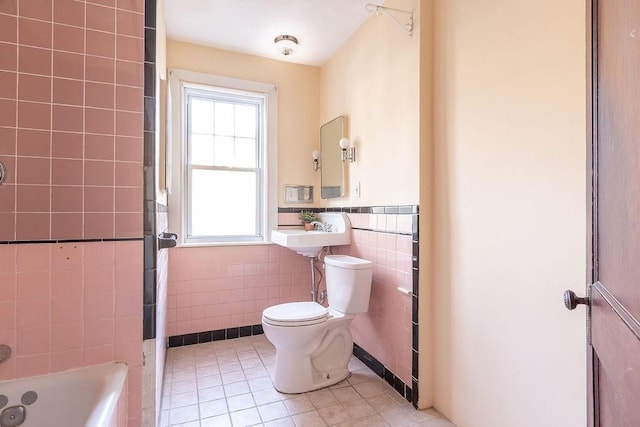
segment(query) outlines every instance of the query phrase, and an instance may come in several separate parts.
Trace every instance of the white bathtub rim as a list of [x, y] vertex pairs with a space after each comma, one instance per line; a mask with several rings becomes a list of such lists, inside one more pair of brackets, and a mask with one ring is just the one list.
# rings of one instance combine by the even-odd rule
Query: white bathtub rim
[[[87, 399], [83, 404], [91, 408], [83, 407], [80, 412], [87, 416], [82, 418], [85, 427], [100, 427], [107, 426], [111, 419], [117, 406], [120, 395], [124, 392], [124, 385], [129, 368], [125, 362], [108, 362], [110, 363], [99, 364], [52, 373], [10, 380], [0, 381], [0, 393], [10, 398], [7, 406], [20, 405], [20, 398], [23, 393], [30, 390], [36, 391], [43, 399], [27, 407], [27, 418], [24, 426], [28, 427], [34, 419], [42, 421], [42, 412], [54, 413], [60, 410], [60, 406], [66, 406], [70, 410], [78, 403], [76, 398], [70, 405], [60, 405], [60, 403], [69, 401], [63, 399], [59, 402], [49, 402], [53, 407], [42, 406], [49, 400], [45, 397], [66, 385], [73, 388], [77, 394], [85, 389], [92, 391], [91, 395], [82, 394]], [[49, 419], [52, 423], [57, 420]]]

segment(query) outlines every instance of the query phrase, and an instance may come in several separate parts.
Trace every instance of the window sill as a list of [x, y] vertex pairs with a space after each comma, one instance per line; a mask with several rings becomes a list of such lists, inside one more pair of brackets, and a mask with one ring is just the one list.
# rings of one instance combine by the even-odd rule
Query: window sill
[[252, 246], [275, 245], [271, 242], [261, 241], [248, 241], [246, 242], [203, 242], [201, 243], [197, 242], [179, 243], [176, 247], [180, 248], [199, 247], [219, 247], [242, 246]]

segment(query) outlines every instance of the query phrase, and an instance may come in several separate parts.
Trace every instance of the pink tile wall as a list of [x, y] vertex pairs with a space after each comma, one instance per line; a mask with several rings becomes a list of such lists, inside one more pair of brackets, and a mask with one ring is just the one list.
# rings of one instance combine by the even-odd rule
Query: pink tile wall
[[412, 302], [410, 296], [398, 292], [397, 287], [412, 289], [412, 230], [411, 215], [361, 214], [348, 214], [353, 227], [369, 229], [376, 231], [353, 229], [352, 245], [340, 248], [340, 252], [372, 261], [374, 265], [372, 287], [368, 312], [357, 315], [352, 324], [351, 330], [355, 342], [381, 362], [407, 385], [412, 385]]
[[309, 300], [311, 287], [309, 259], [276, 245], [174, 248], [169, 252], [169, 286], [167, 300], [167, 335], [172, 336], [227, 328], [260, 324], [262, 311], [269, 306], [286, 302]]
[[8, 180], [0, 189], [0, 240], [30, 240], [136, 237], [142, 236], [143, 23], [143, 0], [68, 0], [30, 1], [2, 0], [0, 4], [0, 160], [8, 170]]
[[14, 351], [12, 358], [0, 365], [0, 380], [31, 376], [113, 361], [124, 361], [129, 364], [128, 395], [129, 418], [134, 421], [128, 425], [133, 426], [141, 413], [140, 403], [142, 359], [142, 295], [140, 289], [140, 279], [142, 275], [142, 241], [125, 242], [0, 245], [0, 342], [10, 345]]

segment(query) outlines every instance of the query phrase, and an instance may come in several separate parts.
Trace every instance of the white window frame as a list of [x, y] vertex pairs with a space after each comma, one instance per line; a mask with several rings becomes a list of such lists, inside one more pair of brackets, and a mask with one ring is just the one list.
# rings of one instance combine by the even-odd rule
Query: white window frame
[[[167, 97], [167, 154], [167, 178], [169, 214], [168, 231], [178, 233], [178, 246], [241, 245], [268, 244], [270, 239], [270, 230], [275, 228], [277, 223], [277, 88], [271, 84], [181, 70], [171, 69], [169, 75]], [[228, 93], [253, 96], [258, 95], [264, 99], [264, 115], [263, 122], [265, 130], [260, 150], [262, 150], [262, 178], [257, 193], [261, 196], [262, 216], [258, 222], [260, 226], [259, 236], [251, 239], [245, 238], [227, 238], [219, 236], [214, 239], [200, 237], [189, 239], [187, 235], [187, 172], [187, 155], [185, 93], [185, 87], [199, 89], [219, 89]]]

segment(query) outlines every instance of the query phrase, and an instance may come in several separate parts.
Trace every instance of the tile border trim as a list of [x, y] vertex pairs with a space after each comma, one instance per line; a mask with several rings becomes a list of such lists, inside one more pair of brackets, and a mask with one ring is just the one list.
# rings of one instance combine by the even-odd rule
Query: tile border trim
[[206, 331], [197, 333], [193, 333], [167, 337], [166, 348], [178, 347], [217, 341], [264, 334], [263, 329], [261, 324], [257, 325], [253, 325]]
[[414, 404], [417, 407], [414, 401], [413, 390], [391, 371], [387, 368], [373, 356], [361, 347], [354, 342], [353, 355], [365, 364], [369, 368], [381, 378], [383, 379], [391, 386], [402, 396], [409, 402]]
[[388, 206], [372, 206], [350, 207], [326, 207], [322, 208], [318, 207], [278, 207], [278, 213], [298, 213], [301, 211], [326, 212], [362, 213], [365, 214], [419, 214], [419, 205], [390, 205]]
[[80, 239], [59, 239], [37, 240], [29, 240], [7, 241], [0, 241], [0, 245], [28, 244], [53, 244], [76, 243], [108, 242], [136, 241], [141, 241], [144, 239], [141, 237], [136, 237], [134, 238], [102, 238]]

